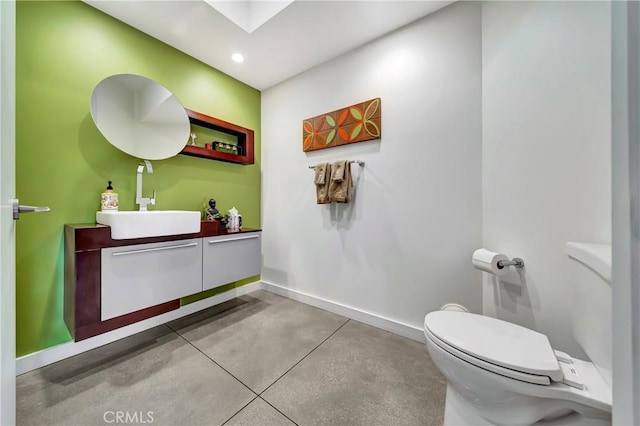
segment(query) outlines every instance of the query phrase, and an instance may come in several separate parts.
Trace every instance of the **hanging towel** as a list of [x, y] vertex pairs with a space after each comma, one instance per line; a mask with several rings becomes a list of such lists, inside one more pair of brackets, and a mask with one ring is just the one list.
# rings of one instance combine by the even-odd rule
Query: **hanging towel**
[[348, 160], [341, 160], [333, 163], [331, 167], [331, 177], [329, 187], [329, 196], [330, 202], [346, 203], [350, 202], [352, 193], [352, 179], [350, 163]]
[[316, 186], [317, 204], [328, 204], [331, 202], [329, 198], [329, 189], [331, 173], [331, 163], [318, 163], [315, 167], [315, 174], [314, 183]]

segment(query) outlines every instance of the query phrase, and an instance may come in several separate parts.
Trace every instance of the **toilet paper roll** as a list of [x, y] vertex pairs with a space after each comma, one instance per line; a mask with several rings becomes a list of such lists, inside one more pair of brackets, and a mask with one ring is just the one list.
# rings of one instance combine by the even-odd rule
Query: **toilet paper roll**
[[472, 263], [473, 267], [479, 270], [499, 276], [508, 273], [508, 268], [503, 268], [501, 270], [498, 266], [498, 262], [502, 260], [508, 260], [507, 256], [503, 254], [492, 252], [483, 248], [475, 250], [472, 256]]

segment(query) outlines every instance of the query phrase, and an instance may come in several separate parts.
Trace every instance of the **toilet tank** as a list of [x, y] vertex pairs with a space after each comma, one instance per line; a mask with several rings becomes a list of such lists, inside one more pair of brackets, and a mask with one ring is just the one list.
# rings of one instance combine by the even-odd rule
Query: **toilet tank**
[[572, 288], [572, 329], [575, 340], [594, 363], [609, 386], [611, 386], [612, 356], [612, 312], [611, 277], [611, 246], [603, 244], [571, 242], [565, 244], [565, 253], [570, 257], [569, 277]]

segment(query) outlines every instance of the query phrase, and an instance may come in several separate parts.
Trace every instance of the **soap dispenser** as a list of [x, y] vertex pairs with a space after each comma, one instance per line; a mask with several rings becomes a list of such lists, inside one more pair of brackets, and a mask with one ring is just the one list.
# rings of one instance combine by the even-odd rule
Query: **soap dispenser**
[[112, 181], [108, 181], [108, 185], [105, 191], [101, 195], [101, 211], [118, 211], [118, 195], [113, 189], [112, 185]]

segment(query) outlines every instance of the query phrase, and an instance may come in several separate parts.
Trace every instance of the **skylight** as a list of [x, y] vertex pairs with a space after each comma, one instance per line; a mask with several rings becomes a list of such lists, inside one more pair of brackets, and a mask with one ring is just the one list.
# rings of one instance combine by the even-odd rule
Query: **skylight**
[[268, 21], [292, 3], [295, 0], [204, 0], [211, 6], [246, 32], [251, 33]]

